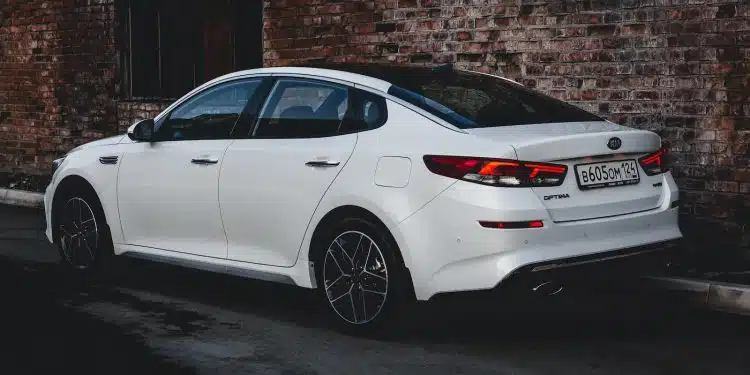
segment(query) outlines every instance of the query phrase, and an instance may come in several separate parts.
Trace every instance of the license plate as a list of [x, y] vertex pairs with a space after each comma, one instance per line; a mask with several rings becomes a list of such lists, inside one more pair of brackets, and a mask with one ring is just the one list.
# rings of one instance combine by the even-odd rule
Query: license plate
[[637, 164], [635, 160], [626, 160], [606, 162], [579, 164], [574, 167], [579, 188], [583, 190], [637, 184], [640, 180]]

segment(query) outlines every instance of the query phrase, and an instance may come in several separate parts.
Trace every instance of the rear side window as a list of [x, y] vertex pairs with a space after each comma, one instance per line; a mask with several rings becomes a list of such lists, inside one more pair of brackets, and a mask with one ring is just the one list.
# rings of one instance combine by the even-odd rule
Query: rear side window
[[288, 78], [277, 81], [261, 114], [253, 136], [263, 138], [301, 138], [331, 136], [337, 134], [349, 107], [349, 91], [347, 87], [321, 81]]
[[602, 121], [602, 118], [574, 106], [502, 79], [486, 75], [463, 71], [437, 72], [426, 71], [402, 80], [396, 80], [388, 93], [413, 104], [446, 121], [459, 128], [475, 128], [531, 124], [594, 121]]
[[387, 105], [384, 98], [376, 94], [357, 89], [351, 89], [353, 95], [350, 112], [345, 119], [340, 130], [341, 133], [345, 133], [370, 130], [377, 128], [385, 124], [387, 117]]

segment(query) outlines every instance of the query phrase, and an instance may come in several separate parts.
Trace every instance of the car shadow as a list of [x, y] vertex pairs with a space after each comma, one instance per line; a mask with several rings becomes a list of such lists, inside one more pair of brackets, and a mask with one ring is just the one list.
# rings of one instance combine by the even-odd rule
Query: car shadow
[[[530, 298], [523, 301], [503, 299], [491, 293], [418, 304], [407, 312], [401, 332], [385, 340], [404, 345], [427, 347], [431, 350], [490, 356], [511, 354], [532, 361], [533, 353], [562, 358], [596, 354], [603, 358], [619, 353], [647, 361], [653, 359], [645, 354], [660, 351], [664, 360], [680, 361], [685, 355], [711, 362], [719, 360], [745, 366], [746, 339], [750, 334], [750, 325], [744, 318], [705, 311], [671, 298], [664, 293], [604, 285], [583, 290], [575, 290], [555, 298]], [[85, 290], [90, 298], [113, 302], [120, 298], [131, 298], [111, 290], [122, 288], [158, 294], [292, 324], [302, 328], [328, 330], [319, 312], [319, 305], [313, 292], [292, 286], [252, 280], [142, 261], [128, 259], [121, 275], [103, 283], [86, 284], [69, 278], [63, 283], [58, 280], [62, 276], [55, 265], [46, 265], [31, 272], [53, 285], [46, 292], [57, 295]], [[174, 316], [174, 325], [189, 324], [190, 316]]]
[[[615, 284], [584, 287], [553, 297], [527, 295], [520, 299], [491, 292], [461, 295], [456, 298], [418, 304], [407, 312], [402, 338], [481, 338], [496, 339], [500, 330], [504, 337], [529, 338], [568, 339], [572, 336], [581, 338], [620, 337], [652, 337], [662, 335], [705, 335], [728, 336], [734, 332], [716, 331], [717, 326], [729, 324], [734, 325], [744, 322], [741, 318], [706, 311], [687, 300], [682, 296], [648, 289], [641, 284], [629, 285]], [[117, 286], [145, 290], [206, 304], [293, 323], [310, 328], [325, 327], [318, 315], [319, 304], [313, 291], [293, 286], [253, 280], [136, 260], [129, 260], [124, 275], [112, 283]]]

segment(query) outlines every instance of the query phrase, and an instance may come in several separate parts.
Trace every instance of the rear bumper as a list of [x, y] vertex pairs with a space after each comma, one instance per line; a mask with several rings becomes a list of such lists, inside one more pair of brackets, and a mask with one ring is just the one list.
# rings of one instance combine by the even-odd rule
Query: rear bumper
[[[614, 260], [620, 253], [636, 255], [651, 247], [658, 249], [664, 244], [682, 238], [678, 223], [678, 208], [672, 205], [677, 199], [676, 186], [670, 181], [659, 207], [646, 211], [603, 218], [560, 223], [555, 223], [533, 193], [525, 189], [504, 189], [500, 193], [497, 189], [466, 185], [459, 188], [450, 188], [416, 213], [399, 224], [400, 246], [414, 283], [414, 290], [418, 300], [427, 300], [440, 293], [472, 291], [493, 289], [511, 279], [535, 269], [535, 273], [554, 269], [561, 274], [588, 264], [595, 269], [606, 260]], [[478, 220], [517, 221], [543, 220], [543, 228], [515, 229], [496, 229], [480, 227]], [[618, 270], [633, 275], [642, 274], [647, 271], [631, 267]], [[621, 264], [619, 261], [606, 264]]]
[[[441, 292], [431, 296], [430, 301], [472, 301], [472, 303], [502, 303], [503, 297], [521, 298], [534, 296], [533, 289], [546, 283], [546, 293], [562, 287], [566, 290], [595, 290], [601, 288], [609, 290], [625, 285], [632, 290], [637, 288], [644, 275], [656, 275], [663, 274], [679, 249], [681, 240], [672, 240], [653, 244], [589, 255], [573, 257], [530, 264], [516, 269], [492, 289], [455, 292]], [[539, 297], [546, 295], [544, 291], [540, 291]]]
[[510, 287], [516, 285], [536, 285], [540, 282], [551, 281], [564, 284], [582, 281], [589, 282], [593, 280], [616, 279], [659, 274], [664, 271], [666, 266], [673, 260], [676, 253], [680, 248], [681, 239], [668, 241], [594, 254], [566, 258], [529, 264], [521, 267], [509, 274], [501, 285]]

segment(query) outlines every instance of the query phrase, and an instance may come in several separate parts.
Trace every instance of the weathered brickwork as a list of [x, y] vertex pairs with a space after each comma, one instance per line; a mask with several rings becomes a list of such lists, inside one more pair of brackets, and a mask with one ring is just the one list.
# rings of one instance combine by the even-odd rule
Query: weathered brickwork
[[[386, 61], [396, 63], [455, 63], [461, 67], [500, 74], [605, 116], [618, 123], [658, 131], [671, 143], [676, 163], [674, 173], [682, 190], [684, 228], [692, 236], [726, 244], [750, 246], [750, 4], [745, 0], [369, 0], [359, 1], [293, 0], [265, 0], [264, 5], [264, 61], [267, 66], [288, 65], [319, 58], [341, 61]], [[138, 119], [155, 116], [167, 103], [123, 102], [118, 47], [124, 39], [117, 35], [116, 8], [119, 0], [0, 0], [0, 184], [7, 185], [17, 175], [44, 175], [51, 160], [77, 144], [121, 131]], [[39, 189], [42, 182], [21, 187]]]
[[0, 172], [4, 174], [37, 174], [47, 170], [51, 160], [78, 144], [98, 138], [115, 130], [116, 114], [113, 99], [115, 91], [115, 50], [112, 30], [114, 9], [112, 0], [74, 1], [0, 0], [0, 130], [2, 134], [0, 141]]
[[691, 235], [701, 235], [713, 242], [748, 245], [750, 241], [750, 19], [750, 4], [746, 1], [711, 0], [595, 0], [572, 1], [504, 0], [397, 0], [333, 2], [303, 0], [265, 1], [265, 65], [287, 65], [317, 58], [345, 61], [387, 61], [399, 63], [455, 63], [460, 67], [500, 74], [626, 125], [657, 131], [671, 143], [677, 165], [674, 172], [682, 189], [684, 229]]
[[118, 129], [118, 133], [124, 133], [128, 127], [140, 120], [154, 118], [166, 108], [170, 103], [166, 102], [148, 103], [143, 103], [131, 101], [122, 101], [117, 104]]

